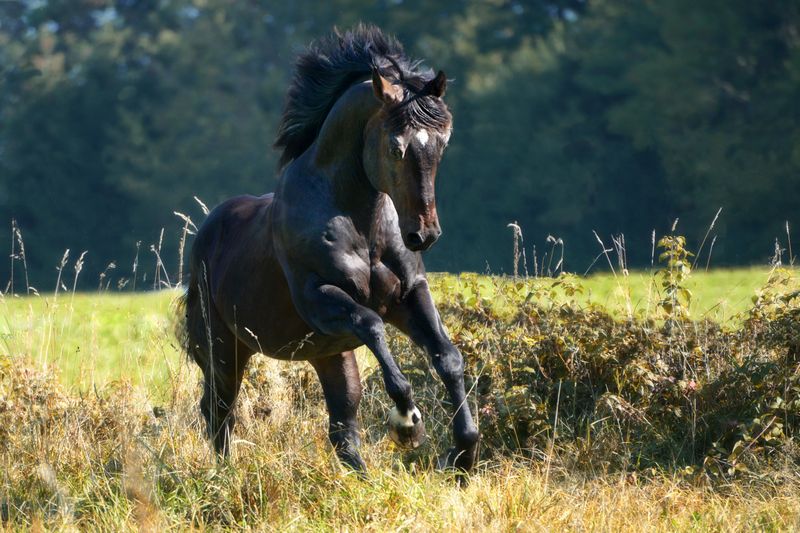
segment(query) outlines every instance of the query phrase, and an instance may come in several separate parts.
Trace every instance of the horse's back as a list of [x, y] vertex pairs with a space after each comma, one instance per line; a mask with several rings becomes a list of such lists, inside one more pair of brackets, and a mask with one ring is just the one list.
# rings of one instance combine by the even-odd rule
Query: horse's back
[[230, 238], [237, 235], [246, 237], [250, 233], [266, 230], [270, 219], [269, 212], [275, 195], [271, 193], [260, 197], [244, 195], [231, 198], [223, 202], [210, 211], [207, 217], [199, 229], [193, 245], [192, 256], [192, 261], [205, 261], [208, 267], [223, 250], [231, 248]]

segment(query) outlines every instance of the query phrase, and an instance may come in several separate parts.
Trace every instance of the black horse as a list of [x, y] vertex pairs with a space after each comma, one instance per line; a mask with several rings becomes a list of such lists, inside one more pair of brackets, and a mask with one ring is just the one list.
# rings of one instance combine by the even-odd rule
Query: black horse
[[311, 45], [299, 58], [275, 146], [283, 149], [279, 182], [275, 194], [234, 197], [214, 209], [200, 228], [191, 252], [191, 275], [185, 299], [185, 347], [204, 372], [204, 392], [200, 406], [217, 452], [227, 455], [234, 422], [233, 410], [248, 359], [257, 351], [277, 359], [308, 360], [319, 376], [330, 416], [329, 437], [341, 461], [363, 471], [357, 414], [362, 389], [353, 349], [366, 344], [379, 362], [387, 392], [395, 404], [389, 416], [389, 434], [399, 445], [417, 447], [425, 437], [424, 426], [410, 386], [387, 347], [384, 324], [393, 324], [424, 349], [445, 385], [454, 406], [454, 446], [443, 458], [445, 465], [468, 471], [475, 462], [479, 435], [466, 400], [462, 356], [449, 339], [430, 294], [420, 253], [430, 247], [441, 234], [435, 205], [434, 184], [436, 170], [451, 133], [451, 116], [443, 100], [447, 82], [443, 71], [435, 75], [406, 57], [400, 44], [374, 27], [360, 26], [349, 32], [334, 34]]

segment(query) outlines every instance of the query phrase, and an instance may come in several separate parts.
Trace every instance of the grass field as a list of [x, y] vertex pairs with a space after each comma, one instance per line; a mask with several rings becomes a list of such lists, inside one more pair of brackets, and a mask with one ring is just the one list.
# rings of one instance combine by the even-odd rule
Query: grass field
[[[116, 292], [63, 294], [57, 296], [5, 297], [0, 302], [0, 338], [7, 352], [27, 354], [43, 370], [52, 368], [63, 384], [85, 390], [117, 380], [126, 380], [155, 394], [164, 394], [170, 376], [183, 361], [170, 334], [174, 318], [171, 307], [180, 293], [177, 289], [145, 293], [120, 293]], [[725, 323], [736, 320], [738, 315], [750, 307], [756, 291], [769, 279], [770, 270], [763, 268], [721, 270], [694, 274], [687, 285], [693, 292], [692, 314], [696, 317], [707, 317]], [[652, 275], [635, 272], [626, 277], [601, 274], [582, 279], [583, 292], [574, 296], [581, 305], [597, 304], [620, 316], [625, 314], [628, 307], [641, 314], [652, 313], [656, 298]], [[481, 276], [486, 285], [511, 283], [510, 279]], [[432, 278], [458, 284], [458, 276], [433, 274]], [[556, 305], [565, 297], [557, 290], [549, 303]], [[532, 285], [547, 285], [550, 281], [543, 279], [526, 282]], [[448, 298], [444, 290], [436, 284], [438, 299]]]
[[[325, 412], [317, 386], [303, 363], [282, 363], [256, 357], [237, 407], [240, 418], [232, 460], [218, 465], [210, 453], [198, 414], [199, 373], [179, 352], [172, 335], [175, 291], [154, 293], [64, 294], [0, 299], [0, 510], [3, 525], [12, 529], [183, 530], [188, 528], [320, 531], [545, 530], [661, 531], [790, 530], [800, 527], [799, 477], [789, 451], [769, 456], [770, 470], [716, 477], [693, 466], [666, 461], [652, 466], [615, 467], [603, 453], [618, 455], [640, 436], [630, 430], [617, 441], [598, 428], [590, 444], [578, 436], [556, 438], [551, 428], [570, 429], [566, 410], [558, 421], [559, 404], [545, 408], [543, 434], [532, 436], [533, 453], [507, 453], [494, 446], [487, 430], [487, 456], [466, 488], [457, 488], [449, 474], [433, 471], [431, 463], [448, 441], [447, 412], [439, 406], [440, 392], [423, 370], [415, 384], [432, 439], [419, 451], [408, 455], [394, 449], [385, 434], [384, 417], [390, 407], [369, 353], [358, 353], [366, 393], [361, 412], [365, 459], [370, 466], [369, 480], [361, 481], [339, 467], [327, 444]], [[568, 282], [577, 293], [547, 279], [529, 281], [540, 308], [605, 309], [617, 320], [656, 318], [659, 287], [650, 274], [632, 273], [628, 276], [597, 275]], [[475, 340], [493, 321], [472, 324], [472, 299], [520, 308], [511, 296], [513, 279], [433, 275], [432, 282], [438, 301], [461, 301], [444, 317], [470, 359], [495, 357], [505, 338], [486, 346]], [[765, 268], [694, 273], [685, 286], [692, 291], [691, 319], [710, 319], [733, 331], [742, 324], [757, 292], [774, 274]], [[394, 338], [391, 345], [410, 372], [421, 355]], [[705, 366], [693, 387], [711, 386], [714, 371]], [[746, 451], [773, 446], [759, 434]], [[534, 346], [543, 345], [526, 331], [520, 338]], [[607, 424], [600, 414], [589, 426]], [[431, 382], [430, 391], [418, 383]]]

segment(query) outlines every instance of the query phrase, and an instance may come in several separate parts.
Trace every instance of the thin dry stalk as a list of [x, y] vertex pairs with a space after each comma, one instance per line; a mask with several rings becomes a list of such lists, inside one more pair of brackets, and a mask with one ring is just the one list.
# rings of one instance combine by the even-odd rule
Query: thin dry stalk
[[132, 286], [132, 291], [136, 291], [136, 283], [138, 263], [139, 253], [140, 249], [141, 241], [136, 241], [136, 252], [132, 267], [132, 279], [133, 277]]
[[204, 215], [208, 215], [209, 214], [209, 210], [205, 203], [202, 202], [197, 196], [193, 196], [193, 198], [199, 205]]
[[651, 233], [651, 257], [649, 275], [650, 273], [650, 281], [648, 285], [647, 305], [646, 312], [646, 316], [649, 317], [651, 312], [652, 304], [652, 300], [653, 290], [655, 286], [656, 282], [654, 275], [654, 257], [656, 242], [656, 232], [654, 228]]
[[545, 494], [547, 492], [554, 449], [557, 433], [559, 411], [560, 405], [560, 397], [562, 384], [562, 380], [559, 380], [559, 384], [557, 394], [555, 411], [552, 438], [549, 443], [549, 448], [547, 453], [545, 471], [544, 488]]
[[[21, 232], [17, 223], [16, 220], [12, 220], [12, 230], [13, 234], [12, 239], [12, 295], [13, 293], [13, 278], [14, 264], [13, 264], [15, 257], [22, 261], [25, 280], [25, 289], [26, 295], [30, 295], [31, 291], [31, 288], [28, 275], [27, 263], [24, 243]], [[19, 254], [14, 257], [14, 249], [13, 244], [15, 238], [19, 249]]]
[[513, 223], [510, 223], [506, 226], [512, 229], [514, 237], [513, 248], [513, 274], [515, 279], [517, 279], [519, 275], [519, 263], [521, 257], [525, 276], [525, 278], [529, 278], [528, 273], [523, 236], [521, 228], [515, 220]]
[[194, 235], [198, 229], [191, 220], [190, 217], [179, 212], [175, 211], [174, 214], [183, 220], [184, 224], [179, 245], [179, 258], [178, 281], [177, 283], [179, 287], [183, 285], [184, 255], [185, 244], [187, 235]]
[[[562, 238], [557, 238], [548, 234], [547, 241], [550, 245], [549, 256], [547, 266], [547, 276], [553, 276], [559, 269], [563, 267], [564, 251], [564, 244]], [[555, 250], [557, 246], [561, 246], [561, 255], [554, 269], [552, 267], [552, 262], [555, 255]]]
[[617, 253], [618, 263], [620, 270], [624, 276], [628, 276], [627, 261], [627, 257], [624, 234], [620, 234], [620, 235], [616, 237], [612, 236], [612, 243], [614, 247], [615, 252]]
[[15, 255], [15, 244], [16, 246], [15, 237], [15, 230], [16, 222], [12, 218], [11, 248], [10, 259], [10, 278], [5, 291], [6, 292], [12, 295], [14, 294], [14, 277]]
[[[160, 235], [157, 247], [151, 244], [150, 249], [156, 257], [156, 262], [154, 276], [153, 286], [153, 290], [159, 289], [161, 284], [161, 271], [164, 267], [161, 258], [160, 254], [163, 242], [164, 229], [162, 226], [160, 233]], [[164, 269], [165, 274], [166, 276], [166, 271]]]
[[653, 271], [654, 267], [654, 255], [656, 243], [656, 233], [655, 229], [653, 229], [651, 235], [651, 255], [650, 268], [651, 272]]
[[[74, 271], [75, 271], [71, 293], [70, 306], [70, 313], [68, 322], [71, 323], [74, 315], [74, 300], [79, 276], [84, 264], [84, 258], [88, 252], [87, 251], [83, 251], [77, 260], [74, 265]], [[62, 325], [62, 334], [63, 330], [64, 325]]]
[[[101, 273], [99, 277], [98, 291], [108, 290], [110, 285], [110, 281], [109, 272], [115, 269], [116, 267], [115, 263], [112, 260]], [[105, 281], [105, 289], [103, 285]], [[106, 282], [106, 277], [108, 279]]]
[[711, 258], [713, 251], [714, 245], [716, 241], [717, 237], [715, 234], [711, 241], [706, 263], [705, 270], [707, 272], [709, 268]]
[[[172, 287], [166, 267], [161, 257], [161, 250], [163, 242], [164, 228], [162, 228], [160, 234], [159, 242], [157, 247], [151, 245], [150, 249], [154, 254], [156, 258], [156, 265], [153, 288], [155, 290], [160, 289], [163, 284], [167, 288]], [[162, 271], [166, 281], [161, 281], [161, 275]]]
[[771, 258], [770, 263], [773, 267], [780, 267], [782, 264], [782, 255], [785, 250], [781, 248], [779, 242], [777, 238], [775, 238], [774, 249], [773, 257]]
[[62, 281], [62, 272], [68, 261], [70, 250], [66, 249], [64, 253], [57, 269], [58, 272], [57, 281], [54, 293], [54, 302], [56, 301], [58, 296], [59, 288], [64, 288], [64, 290], [67, 290]]
[[[692, 270], [694, 270], [698, 260], [704, 247], [706, 241], [709, 235], [713, 229], [723, 209], [724, 208], [720, 207], [717, 212], [706, 232], [699, 248], [696, 254], [695, 259], [692, 264]], [[676, 223], [677, 225], [677, 218]], [[673, 230], [674, 232], [674, 225]]]
[[[596, 239], [601, 246], [602, 250], [601, 255], [605, 256], [606, 259], [619, 290], [624, 294], [625, 292], [623, 287], [619, 280], [619, 278], [608, 253], [614, 250], [606, 248], [604, 243], [597, 233], [597, 232], [593, 230]], [[626, 299], [626, 310], [629, 318], [632, 318], [633, 312], [630, 299]]]

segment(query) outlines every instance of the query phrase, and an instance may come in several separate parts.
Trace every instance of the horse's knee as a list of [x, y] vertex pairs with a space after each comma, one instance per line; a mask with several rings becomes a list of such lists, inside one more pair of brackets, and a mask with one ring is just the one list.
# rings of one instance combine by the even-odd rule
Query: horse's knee
[[463, 379], [464, 371], [464, 362], [463, 357], [458, 349], [451, 345], [440, 353], [433, 354], [432, 361], [435, 368], [438, 372], [443, 380], [447, 381], [455, 381]]
[[365, 315], [358, 318], [355, 323], [357, 330], [361, 330], [363, 337], [378, 341], [385, 339], [385, 326], [383, 322], [377, 314], [365, 314]]

